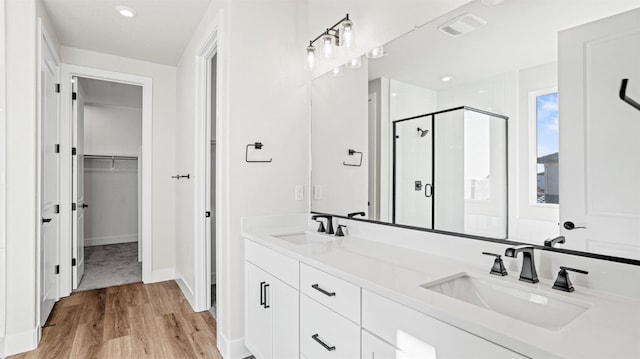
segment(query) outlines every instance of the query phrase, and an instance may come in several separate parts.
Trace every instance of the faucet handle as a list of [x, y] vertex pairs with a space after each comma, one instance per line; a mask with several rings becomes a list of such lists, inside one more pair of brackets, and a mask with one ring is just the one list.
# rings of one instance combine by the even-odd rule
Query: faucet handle
[[553, 290], [554, 289], [560, 290], [568, 292], [572, 292], [575, 290], [569, 277], [568, 271], [584, 274], [588, 274], [588, 271], [562, 266], [560, 266], [560, 270], [553, 286]]
[[323, 221], [319, 220], [317, 220], [315, 221], [319, 223], [319, 226], [317, 232], [321, 232], [322, 233], [326, 232], [325, 227]]
[[498, 254], [487, 252], [482, 252], [483, 255], [487, 255], [496, 257], [494, 261], [494, 263], [490, 271], [490, 274], [502, 276], [506, 276], [508, 273], [501, 258], [502, 256]]
[[340, 237], [344, 236], [344, 232], [343, 232], [342, 228], [346, 228], [348, 226], [344, 225], [338, 225], [336, 231], [335, 236]]

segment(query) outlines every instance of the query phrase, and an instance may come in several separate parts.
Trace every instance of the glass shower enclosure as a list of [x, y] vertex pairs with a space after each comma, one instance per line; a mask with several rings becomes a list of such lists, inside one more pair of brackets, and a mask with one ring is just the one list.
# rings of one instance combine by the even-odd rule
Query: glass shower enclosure
[[500, 238], [507, 238], [507, 121], [509, 117], [465, 106], [393, 121], [393, 160], [392, 223], [441, 231]]

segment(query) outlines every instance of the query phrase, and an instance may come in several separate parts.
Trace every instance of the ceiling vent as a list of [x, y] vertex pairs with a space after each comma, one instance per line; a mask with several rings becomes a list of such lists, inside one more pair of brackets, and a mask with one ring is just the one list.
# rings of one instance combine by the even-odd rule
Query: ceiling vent
[[472, 14], [464, 14], [457, 17], [438, 27], [439, 30], [449, 35], [454, 37], [458, 37], [465, 34], [470, 32], [486, 24], [487, 22], [481, 18]]

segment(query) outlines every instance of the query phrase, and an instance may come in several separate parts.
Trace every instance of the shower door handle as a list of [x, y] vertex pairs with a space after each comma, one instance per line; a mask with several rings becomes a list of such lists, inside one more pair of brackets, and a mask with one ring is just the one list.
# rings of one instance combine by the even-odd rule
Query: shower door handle
[[430, 184], [425, 184], [424, 187], [424, 193], [426, 198], [429, 198], [433, 196], [433, 186]]

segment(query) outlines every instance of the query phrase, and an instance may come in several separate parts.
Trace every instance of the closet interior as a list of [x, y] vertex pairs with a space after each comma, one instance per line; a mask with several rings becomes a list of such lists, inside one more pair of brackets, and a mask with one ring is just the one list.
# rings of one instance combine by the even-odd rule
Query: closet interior
[[75, 127], [82, 144], [83, 152], [78, 160], [78, 176], [82, 176], [82, 184], [76, 188], [84, 192], [84, 218], [78, 226], [78, 238], [85, 237], [79, 247], [84, 253], [84, 274], [80, 278], [78, 290], [88, 290], [142, 281], [142, 262], [140, 236], [141, 211], [139, 205], [141, 201], [141, 183], [139, 175], [141, 171], [142, 117], [142, 87], [94, 79], [77, 78], [78, 99], [82, 100], [78, 107], [82, 114], [77, 116], [82, 123]]

